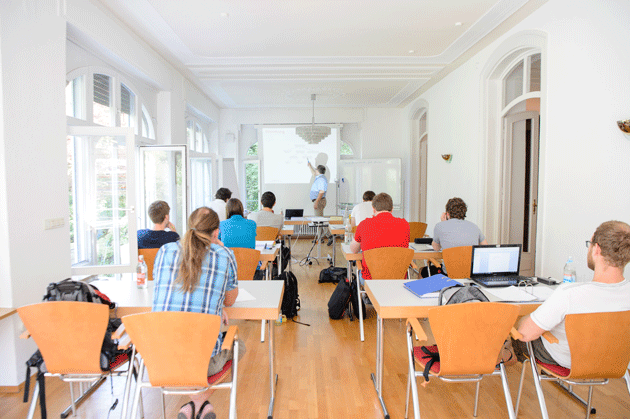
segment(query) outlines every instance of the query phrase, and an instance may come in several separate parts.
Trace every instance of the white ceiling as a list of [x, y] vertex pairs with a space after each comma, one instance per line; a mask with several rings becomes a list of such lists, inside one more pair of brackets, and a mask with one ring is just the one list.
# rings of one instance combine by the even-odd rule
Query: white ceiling
[[99, 0], [149, 44], [197, 83], [220, 108], [311, 107], [311, 93], [317, 94], [317, 107], [403, 107], [416, 97], [424, 84], [489, 34], [530, 0]]

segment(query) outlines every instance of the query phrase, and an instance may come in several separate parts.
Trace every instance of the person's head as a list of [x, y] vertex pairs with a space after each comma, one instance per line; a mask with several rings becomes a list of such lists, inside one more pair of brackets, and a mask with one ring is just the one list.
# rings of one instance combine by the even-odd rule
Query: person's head
[[626, 265], [630, 260], [630, 225], [624, 222], [618, 221], [608, 221], [601, 224], [596, 230], [592, 237], [587, 259], [588, 267], [594, 270], [595, 266], [593, 255], [596, 246], [598, 246], [605, 263], [610, 266], [618, 268], [623, 270]]
[[244, 214], [244, 209], [242, 203], [239, 199], [235, 198], [232, 198], [227, 201], [226, 209], [227, 219], [231, 218], [234, 215], [238, 215], [243, 216]]
[[317, 172], [321, 174], [325, 174], [326, 170], [325, 166], [323, 165], [318, 165], [316, 168]]
[[274, 206], [276, 202], [276, 198], [272, 191], [267, 191], [262, 194], [261, 199], [261, 203], [264, 208], [268, 208], [270, 209]]
[[369, 191], [369, 190], [365, 192], [364, 193], [362, 198], [364, 202], [369, 202], [374, 200], [375, 194], [373, 191]]
[[215, 195], [215, 199], [219, 199], [227, 202], [231, 197], [232, 193], [228, 188], [223, 188], [223, 187], [218, 189]]
[[446, 205], [446, 212], [450, 218], [462, 219], [461, 220], [465, 219], [467, 210], [467, 206], [464, 201], [460, 198], [455, 197], [450, 199], [449, 199]]
[[393, 201], [390, 195], [386, 193], [380, 193], [375, 195], [372, 201], [372, 206], [375, 211], [378, 212], [386, 211], [391, 212], [393, 209]]
[[201, 273], [201, 264], [206, 253], [206, 249], [217, 239], [219, 230], [219, 218], [215, 211], [207, 207], [200, 207], [191, 213], [188, 219], [188, 230], [181, 240], [182, 254], [181, 259], [181, 263], [177, 279], [177, 282], [181, 284], [184, 292], [191, 292], [198, 284]]
[[148, 210], [148, 214], [151, 220], [155, 224], [162, 224], [169, 215], [170, 211], [170, 207], [165, 201], [159, 200], [154, 202], [150, 205]]

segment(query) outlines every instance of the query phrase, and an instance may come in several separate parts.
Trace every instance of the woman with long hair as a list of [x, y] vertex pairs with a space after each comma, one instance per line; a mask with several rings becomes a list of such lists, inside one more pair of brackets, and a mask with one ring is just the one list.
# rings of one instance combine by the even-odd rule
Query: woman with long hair
[[227, 215], [227, 219], [220, 222], [220, 238], [227, 247], [255, 248], [256, 234], [257, 225], [254, 221], [244, 218], [244, 211], [242, 203], [238, 198], [232, 198], [228, 200], [226, 208]]
[[[180, 241], [166, 244], [159, 249], [154, 262], [154, 275], [155, 281], [152, 311], [183, 311], [205, 313], [222, 316], [224, 324], [227, 325], [227, 317], [222, 307], [233, 305], [238, 294], [237, 267], [233, 252], [222, 244], [218, 239], [219, 229], [219, 217], [211, 208], [201, 207], [192, 212], [188, 220], [188, 230]], [[184, 405], [179, 412], [178, 419], [216, 419], [213, 407], [207, 399], [213, 391], [209, 390], [191, 397], [191, 401]], [[232, 358], [231, 351], [221, 351], [223, 336], [219, 334], [208, 369], [208, 377], [219, 372], [227, 361]], [[239, 340], [239, 358], [244, 352], [244, 347]]]

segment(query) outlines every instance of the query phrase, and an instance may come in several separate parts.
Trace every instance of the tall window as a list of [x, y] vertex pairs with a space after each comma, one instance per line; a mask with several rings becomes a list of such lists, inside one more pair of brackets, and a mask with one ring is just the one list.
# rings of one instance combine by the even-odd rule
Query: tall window
[[506, 107], [523, 95], [535, 92], [540, 92], [541, 86], [541, 53], [535, 53], [524, 57], [509, 70], [503, 81], [503, 107]]
[[203, 206], [209, 205], [213, 197], [213, 188], [214, 172], [216, 169], [216, 155], [210, 153], [209, 128], [210, 124], [207, 119], [197, 116], [199, 112], [194, 112], [188, 108], [186, 119], [186, 133], [187, 143], [190, 151], [191, 195], [191, 208], [194, 209]]
[[246, 152], [245, 169], [246, 202], [246, 207], [248, 211], [259, 211], [260, 183], [260, 167], [258, 157], [258, 144], [257, 142], [250, 146]]

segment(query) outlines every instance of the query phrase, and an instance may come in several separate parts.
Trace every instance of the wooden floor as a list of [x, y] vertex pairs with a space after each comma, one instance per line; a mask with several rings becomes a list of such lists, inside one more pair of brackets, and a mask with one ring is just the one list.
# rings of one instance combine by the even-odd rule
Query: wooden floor
[[[302, 267], [293, 262], [293, 270], [297, 277], [302, 308], [297, 319], [309, 326], [291, 322], [276, 326], [276, 363], [278, 378], [274, 418], [282, 419], [305, 418], [382, 418], [383, 414], [370, 378], [375, 366], [375, 312], [369, 307], [364, 342], [359, 341], [358, 320], [329, 320], [327, 313], [327, 303], [335, 285], [317, 283], [320, 270], [328, 265], [324, 259], [319, 265]], [[266, 418], [269, 395], [268, 364], [268, 343], [260, 343], [260, 321], [234, 321], [239, 327], [241, 337], [246, 343], [247, 352], [239, 365], [238, 418]], [[391, 418], [404, 418], [407, 372], [406, 343], [404, 335], [404, 321], [385, 321], [385, 343], [384, 396]], [[420, 387], [420, 409], [424, 418], [472, 418], [475, 384], [451, 384], [432, 380], [426, 388]], [[120, 418], [124, 378], [115, 378], [103, 384], [78, 410], [78, 418], [107, 418], [110, 407], [118, 397], [118, 406], [109, 414], [110, 418]], [[623, 380], [614, 380], [610, 385], [595, 388], [593, 400], [597, 411], [596, 419], [630, 417], [630, 399]], [[501, 384], [499, 377], [490, 377], [481, 382], [478, 419], [507, 418]], [[579, 418], [584, 416], [584, 409], [549, 383], [543, 383], [550, 418]], [[69, 400], [68, 385], [50, 377], [46, 382], [49, 418], [57, 418]], [[22, 403], [22, 394], [1, 394], [0, 399], [0, 418], [26, 418], [28, 405]], [[530, 372], [527, 372], [519, 418], [539, 418], [540, 414]], [[153, 390], [144, 390], [145, 418], [159, 418], [159, 393]], [[227, 392], [218, 390], [210, 397], [219, 418], [228, 418]], [[171, 396], [167, 399], [167, 417], [174, 419], [180, 406], [188, 400], [184, 397]], [[508, 368], [510, 387], [515, 402], [521, 368], [519, 364]], [[293, 255], [299, 259], [303, 258], [310, 246], [307, 240], [301, 240], [294, 246]], [[344, 266], [343, 255], [338, 251], [337, 266]], [[331, 248], [322, 245], [322, 254], [331, 253]], [[586, 396], [586, 389], [578, 389], [579, 394]], [[38, 409], [35, 417], [40, 418]]]

